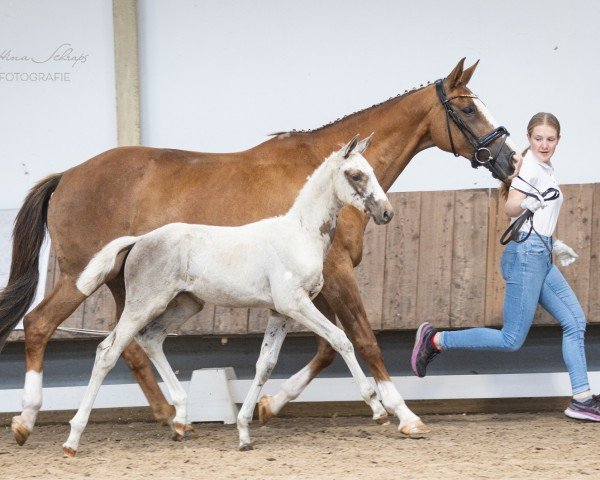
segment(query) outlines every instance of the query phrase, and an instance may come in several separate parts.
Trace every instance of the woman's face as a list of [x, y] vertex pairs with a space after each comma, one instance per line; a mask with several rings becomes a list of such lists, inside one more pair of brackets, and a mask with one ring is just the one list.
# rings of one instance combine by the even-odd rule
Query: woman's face
[[548, 162], [554, 154], [557, 145], [560, 138], [555, 128], [549, 125], [539, 125], [533, 128], [532, 134], [528, 136], [531, 150], [540, 161], [544, 162]]

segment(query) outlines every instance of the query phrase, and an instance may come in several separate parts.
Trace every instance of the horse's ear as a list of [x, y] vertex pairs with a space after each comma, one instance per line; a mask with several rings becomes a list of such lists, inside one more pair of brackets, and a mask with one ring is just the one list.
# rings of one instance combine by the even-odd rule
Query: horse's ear
[[359, 142], [356, 147], [356, 152], [362, 154], [367, 148], [370, 145], [374, 132], [367, 137]]
[[349, 142], [342, 148], [342, 152], [343, 158], [348, 158], [357, 145], [358, 144], [359, 134], [358, 134], [353, 137], [353, 139]]
[[472, 66], [463, 71], [463, 72], [458, 83], [462, 86], [466, 86], [469, 82], [472, 76], [478, 65], [479, 61], [478, 59]]
[[444, 86], [446, 93], [457, 87], [460, 82], [464, 67], [465, 57], [463, 57], [454, 68], [450, 74], [444, 79]]

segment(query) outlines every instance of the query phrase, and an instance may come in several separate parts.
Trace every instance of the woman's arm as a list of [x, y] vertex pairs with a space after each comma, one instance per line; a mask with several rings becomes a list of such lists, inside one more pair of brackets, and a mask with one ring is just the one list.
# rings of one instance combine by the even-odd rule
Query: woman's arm
[[512, 217], [518, 217], [523, 213], [525, 209], [520, 204], [525, 200], [527, 196], [523, 193], [516, 190], [510, 190], [508, 193], [507, 199], [504, 210], [507, 216]]

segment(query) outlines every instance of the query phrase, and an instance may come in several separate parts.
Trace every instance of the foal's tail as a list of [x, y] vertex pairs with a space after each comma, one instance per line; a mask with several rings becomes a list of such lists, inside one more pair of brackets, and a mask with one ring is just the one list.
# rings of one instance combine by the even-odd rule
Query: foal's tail
[[113, 273], [118, 272], [121, 268], [128, 252], [142, 236], [124, 236], [116, 239], [110, 242], [99, 251], [90, 261], [78, 278], [76, 285], [79, 290], [87, 296], [91, 295], [98, 287], [104, 283], [106, 278]]
[[48, 205], [49, 199], [61, 180], [62, 172], [48, 177], [42, 180], [31, 189], [18, 213], [14, 224], [12, 258], [9, 278], [7, 286], [0, 293], [0, 352], [3, 347], [9, 334], [28, 310], [35, 297], [39, 279], [38, 265], [39, 261], [39, 253], [45, 237]]

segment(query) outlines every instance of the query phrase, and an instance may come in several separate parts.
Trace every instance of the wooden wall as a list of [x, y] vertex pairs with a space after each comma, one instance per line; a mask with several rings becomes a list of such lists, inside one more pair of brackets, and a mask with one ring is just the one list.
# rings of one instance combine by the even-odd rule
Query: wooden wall
[[[363, 260], [356, 273], [370, 321], [375, 330], [412, 329], [427, 319], [439, 327], [495, 326], [501, 324], [504, 283], [500, 274], [500, 258], [503, 248], [498, 241], [508, 222], [502, 211], [503, 205], [498, 199], [498, 190], [477, 190], [393, 193], [389, 196], [397, 214], [388, 226], [377, 226], [370, 222], [365, 235]], [[561, 269], [576, 293], [590, 322], [600, 322], [600, 184], [562, 185], [565, 200], [555, 238], [559, 238], [579, 252], [579, 259], [569, 267]], [[207, 306], [202, 312], [185, 323], [180, 333], [198, 335], [261, 334], [266, 324], [268, 311]], [[62, 325], [70, 327], [100, 329], [108, 328], [114, 314], [114, 304], [106, 287], [102, 287]], [[46, 288], [51, 288], [57, 273], [56, 261], [51, 257]], [[535, 319], [535, 324], [549, 324], [553, 320], [540, 308]]]

